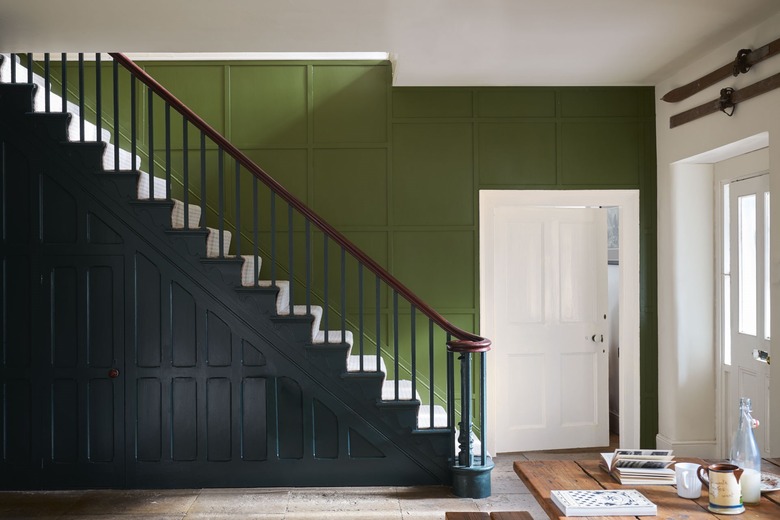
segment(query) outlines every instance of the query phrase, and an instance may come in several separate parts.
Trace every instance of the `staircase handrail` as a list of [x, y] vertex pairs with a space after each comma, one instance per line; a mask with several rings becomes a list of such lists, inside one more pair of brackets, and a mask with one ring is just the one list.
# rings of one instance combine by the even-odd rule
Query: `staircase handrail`
[[447, 343], [451, 351], [458, 352], [484, 352], [490, 350], [491, 340], [463, 330], [451, 323], [400, 282], [396, 278], [305, 204], [292, 194], [211, 126], [152, 77], [142, 68], [122, 53], [108, 53], [136, 78], [152, 90], [166, 102], [223, 149], [245, 168], [332, 239], [357, 259], [382, 280], [405, 298], [419, 310], [443, 329], [457, 339]]

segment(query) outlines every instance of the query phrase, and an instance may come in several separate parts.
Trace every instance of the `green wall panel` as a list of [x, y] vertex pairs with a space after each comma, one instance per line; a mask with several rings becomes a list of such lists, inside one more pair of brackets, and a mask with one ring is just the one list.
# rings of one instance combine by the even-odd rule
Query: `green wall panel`
[[452, 88], [448, 89], [432, 88], [395, 88], [393, 92], [393, 116], [399, 118], [442, 118], [471, 117], [473, 113], [473, 92], [469, 89]]
[[[388, 265], [388, 232], [353, 232], [344, 234], [347, 238], [358, 246], [380, 265], [384, 267]], [[340, 308], [341, 302], [341, 283], [342, 279], [341, 262], [341, 249], [334, 241], [328, 240], [328, 294], [330, 302]], [[358, 313], [360, 298], [360, 269], [356, 260], [347, 254], [344, 260], [344, 275], [346, 306], [348, 313]], [[312, 276], [316, 287], [324, 287], [323, 281], [325, 277], [324, 250], [324, 236], [319, 233], [313, 233], [311, 252], [313, 257]], [[362, 292], [364, 308], [369, 312], [377, 308], [376, 276], [364, 266], [362, 270]], [[379, 309], [386, 309], [388, 289], [383, 283], [379, 290]]]
[[479, 181], [481, 185], [554, 185], [556, 181], [556, 127], [554, 123], [546, 122], [542, 123], [481, 123], [478, 128], [479, 136]]
[[314, 141], [321, 144], [343, 142], [366, 143], [384, 143], [387, 139], [387, 96], [389, 68], [385, 66], [358, 65], [338, 66], [313, 66], [314, 130]]
[[647, 103], [643, 89], [619, 88], [607, 88], [599, 87], [581, 88], [562, 88], [559, 93], [560, 111], [561, 116], [570, 118], [591, 117], [603, 118], [608, 117], [637, 117], [647, 115]]
[[262, 67], [232, 65], [230, 69], [230, 107], [231, 135], [233, 143], [240, 148], [252, 148], [260, 146], [305, 146], [307, 142], [308, 99], [307, 94], [307, 69], [305, 65], [269, 66]]
[[561, 124], [560, 152], [561, 156], [561, 180], [563, 184], [575, 186], [615, 186], [638, 187], [643, 157], [642, 152], [642, 124], [634, 122], [566, 122]]
[[348, 226], [358, 222], [365, 226], [379, 226], [387, 224], [387, 153], [385, 149], [321, 149], [314, 152], [314, 209], [333, 225], [340, 226]]
[[496, 89], [483, 89], [478, 91], [477, 103], [478, 109], [478, 116], [496, 118], [519, 117], [527, 118], [548, 117], [556, 117], [556, 92], [551, 89], [529, 88], [498, 88]]
[[477, 273], [474, 255], [474, 245], [473, 231], [439, 231], [433, 232], [399, 231], [394, 234], [393, 266], [396, 276], [427, 303], [435, 308], [459, 308], [470, 309], [475, 306], [474, 284]]
[[[245, 150], [246, 155], [291, 193], [305, 204], [309, 203], [308, 190], [309, 186], [308, 165], [308, 152], [304, 149], [261, 149], [263, 150]], [[260, 229], [269, 231], [270, 219], [270, 192], [262, 183], [258, 183], [258, 197], [260, 205]], [[277, 228], [283, 231], [288, 229], [287, 202], [276, 196], [276, 218]], [[251, 178], [249, 181], [241, 183], [247, 187], [242, 192], [242, 207], [244, 212], [250, 212], [252, 199], [251, 186]], [[296, 229], [302, 229], [299, 221]]]
[[475, 220], [473, 198], [474, 190], [472, 125], [461, 123], [441, 123], [395, 124], [393, 131], [393, 212], [395, 224], [403, 225], [473, 225]]
[[[224, 104], [225, 94], [225, 72], [223, 66], [213, 65], [194, 64], [173, 66], [161, 65], [146, 65], [145, 70], [219, 133], [225, 134], [225, 121], [226, 117]], [[165, 114], [163, 105], [158, 99], [154, 105], [154, 125], [155, 141], [165, 133]], [[182, 148], [182, 118], [172, 111], [171, 120], [171, 144], [173, 148]], [[191, 147], [198, 146], [200, 138], [198, 133], [191, 128], [188, 134], [188, 142]], [[139, 111], [145, 104], [145, 96], [138, 85], [138, 98], [144, 100], [144, 105], [139, 105]], [[141, 125], [141, 131], [145, 132], [149, 124]], [[146, 117], [145, 112], [141, 112], [141, 117]]]

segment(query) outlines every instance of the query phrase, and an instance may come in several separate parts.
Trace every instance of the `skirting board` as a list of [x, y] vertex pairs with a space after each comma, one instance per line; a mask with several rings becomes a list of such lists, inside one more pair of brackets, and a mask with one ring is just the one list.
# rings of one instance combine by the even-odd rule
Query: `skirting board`
[[660, 434], [656, 435], [656, 449], [670, 449], [674, 450], [674, 456], [680, 456], [695, 457], [708, 459], [717, 458], [717, 446], [715, 440], [697, 441], [676, 441], [668, 438]]

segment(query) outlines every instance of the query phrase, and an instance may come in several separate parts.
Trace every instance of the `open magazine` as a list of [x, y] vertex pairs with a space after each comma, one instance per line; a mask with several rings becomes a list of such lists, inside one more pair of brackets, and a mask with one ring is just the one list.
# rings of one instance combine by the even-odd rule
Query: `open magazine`
[[619, 482], [625, 485], [666, 485], [675, 483], [675, 477], [674, 470], [670, 467], [675, 463], [672, 450], [617, 449], [612, 453], [601, 453], [601, 466]]

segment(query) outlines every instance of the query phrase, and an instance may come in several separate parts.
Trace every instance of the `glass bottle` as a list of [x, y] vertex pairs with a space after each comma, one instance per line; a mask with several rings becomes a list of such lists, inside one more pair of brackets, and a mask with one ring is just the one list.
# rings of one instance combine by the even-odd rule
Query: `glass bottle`
[[732, 440], [730, 452], [730, 462], [745, 470], [740, 478], [743, 503], [758, 503], [760, 499], [760, 482], [761, 460], [759, 448], [753, 431], [758, 425], [758, 421], [751, 417], [751, 403], [749, 398], [741, 397], [740, 402], [740, 415], [737, 429]]

